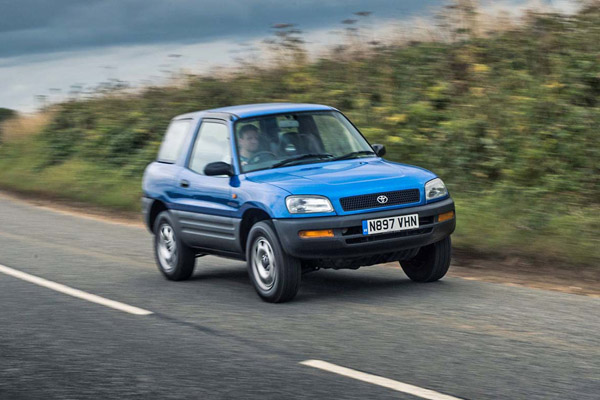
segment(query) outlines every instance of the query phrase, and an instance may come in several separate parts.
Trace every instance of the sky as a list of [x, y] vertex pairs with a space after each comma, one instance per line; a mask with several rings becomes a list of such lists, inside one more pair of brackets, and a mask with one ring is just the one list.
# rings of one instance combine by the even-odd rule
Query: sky
[[[221, 66], [234, 64], [234, 57], [257, 57], [256, 53], [240, 52], [246, 48], [256, 45], [272, 34], [272, 25], [279, 23], [292, 23], [302, 30], [310, 48], [333, 44], [340, 37], [330, 32], [343, 29], [342, 20], [357, 17], [352, 14], [358, 11], [371, 11], [373, 15], [363, 18], [373, 32], [388, 30], [398, 21], [430, 16], [432, 11], [444, 4], [443, 0], [146, 0], [0, 0], [0, 106], [28, 112], [41, 106], [39, 95], [47, 96], [50, 101], [57, 101], [67, 96], [70, 91], [97, 86], [101, 82], [117, 79], [128, 82], [135, 86], [164, 83], [173, 71], [185, 70], [196, 73], [206, 73]], [[517, 0], [504, 0], [505, 3], [517, 5], [524, 2]]]

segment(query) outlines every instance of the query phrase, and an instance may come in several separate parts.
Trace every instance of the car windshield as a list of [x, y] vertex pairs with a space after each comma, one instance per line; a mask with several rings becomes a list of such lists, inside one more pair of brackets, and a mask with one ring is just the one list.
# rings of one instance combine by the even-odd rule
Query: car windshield
[[341, 113], [332, 111], [322, 112], [303, 112], [262, 116], [255, 118], [243, 119], [236, 122], [235, 129], [237, 151], [242, 172], [246, 172], [286, 166], [326, 161], [366, 157], [371, 157], [375, 155], [371, 147], [357, 130]]

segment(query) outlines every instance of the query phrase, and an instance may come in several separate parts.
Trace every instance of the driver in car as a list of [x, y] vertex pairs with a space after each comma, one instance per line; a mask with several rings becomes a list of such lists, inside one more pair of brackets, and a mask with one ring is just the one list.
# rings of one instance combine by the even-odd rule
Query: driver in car
[[242, 165], [247, 165], [252, 157], [257, 151], [259, 147], [259, 131], [254, 125], [250, 124], [246, 124], [240, 128], [238, 136], [238, 143], [240, 156], [240, 160]]

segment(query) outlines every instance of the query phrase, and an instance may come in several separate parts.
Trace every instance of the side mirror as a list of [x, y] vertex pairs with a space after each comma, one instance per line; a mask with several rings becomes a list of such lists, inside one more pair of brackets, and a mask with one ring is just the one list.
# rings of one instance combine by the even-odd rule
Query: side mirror
[[233, 176], [234, 174], [233, 168], [230, 164], [220, 161], [218, 162], [212, 162], [206, 165], [204, 169], [204, 174], [208, 176], [217, 176], [222, 175]]
[[385, 155], [386, 154], [386, 150], [384, 145], [382, 144], [373, 144], [372, 147], [375, 152], [377, 156], [381, 157]]

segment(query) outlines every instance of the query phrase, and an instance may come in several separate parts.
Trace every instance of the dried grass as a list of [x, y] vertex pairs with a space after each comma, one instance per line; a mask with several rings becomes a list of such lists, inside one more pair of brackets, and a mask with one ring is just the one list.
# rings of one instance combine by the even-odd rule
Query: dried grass
[[24, 139], [40, 132], [52, 119], [54, 113], [51, 111], [41, 111], [33, 114], [20, 114], [14, 117], [4, 121], [0, 124], [0, 130], [2, 133], [2, 140], [4, 143], [8, 143]]

